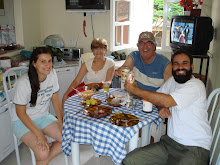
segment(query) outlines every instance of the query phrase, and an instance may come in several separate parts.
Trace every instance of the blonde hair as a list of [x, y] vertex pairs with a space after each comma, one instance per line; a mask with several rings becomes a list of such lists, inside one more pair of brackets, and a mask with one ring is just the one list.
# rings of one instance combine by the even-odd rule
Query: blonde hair
[[94, 38], [91, 44], [91, 50], [98, 48], [105, 48], [107, 51], [108, 47], [108, 44], [106, 40], [102, 38]]

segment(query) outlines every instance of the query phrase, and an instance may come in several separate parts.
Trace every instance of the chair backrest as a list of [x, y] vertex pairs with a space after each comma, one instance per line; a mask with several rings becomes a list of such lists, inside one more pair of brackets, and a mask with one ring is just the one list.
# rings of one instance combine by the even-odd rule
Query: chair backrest
[[6, 71], [3, 76], [3, 84], [4, 90], [6, 97], [8, 108], [11, 116], [12, 112], [11, 114], [12, 108], [12, 104], [13, 86], [14, 82], [23, 74], [28, 71], [28, 67], [13, 67], [15, 68], [11, 68]]
[[80, 68], [82, 64], [82, 63], [91, 58], [94, 57], [93, 53], [83, 53], [85, 54], [81, 54], [81, 57], [79, 61], [79, 70]]
[[[210, 94], [207, 101], [207, 109], [212, 111], [210, 111], [209, 119], [209, 123], [214, 125], [212, 139], [213, 139], [212, 146], [212, 150], [210, 152], [210, 164], [212, 163], [213, 157], [214, 156], [217, 145], [219, 138], [220, 134], [220, 130], [218, 126], [220, 123], [219, 124], [220, 116], [220, 111], [218, 107], [219, 107], [218, 105], [220, 90], [220, 88], [216, 88], [218, 89], [213, 90]], [[217, 116], [214, 124], [213, 121], [214, 123], [213, 119], [213, 115], [215, 116]], [[211, 104], [212, 103], [214, 104]], [[214, 114], [215, 112], [215, 115]]]

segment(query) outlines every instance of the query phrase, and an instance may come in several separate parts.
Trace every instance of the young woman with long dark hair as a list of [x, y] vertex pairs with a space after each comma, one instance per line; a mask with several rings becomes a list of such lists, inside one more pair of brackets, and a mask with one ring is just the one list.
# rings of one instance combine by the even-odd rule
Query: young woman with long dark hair
[[[37, 162], [37, 165], [45, 165], [57, 155], [61, 152], [61, 137], [62, 123], [63, 113], [61, 105], [59, 94], [59, 88], [57, 76], [55, 71], [53, 68], [53, 56], [51, 52], [48, 48], [44, 47], [37, 47], [33, 52], [31, 56], [30, 61], [28, 73], [23, 75], [16, 81], [15, 86], [15, 90], [14, 97], [13, 101], [15, 105], [15, 110], [12, 114], [13, 126], [13, 131], [17, 138], [18, 138], [34, 151]], [[56, 112], [57, 118], [49, 113], [50, 102], [52, 101], [55, 112]], [[51, 146], [49, 144], [45, 136], [46, 134], [56, 140]]]

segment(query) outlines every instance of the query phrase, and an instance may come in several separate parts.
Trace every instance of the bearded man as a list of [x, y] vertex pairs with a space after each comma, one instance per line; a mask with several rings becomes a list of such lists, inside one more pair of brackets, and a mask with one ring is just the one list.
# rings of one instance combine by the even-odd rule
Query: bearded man
[[125, 83], [125, 89], [129, 92], [149, 101], [158, 107], [159, 111], [159, 116], [162, 118], [168, 118], [168, 128], [167, 135], [162, 136], [159, 142], [140, 148], [138, 148], [128, 154], [123, 161], [123, 165], [150, 165], [154, 164], [185, 165], [193, 164], [194, 165], [207, 165], [209, 161], [209, 152], [212, 141], [212, 137], [211, 128], [208, 122], [208, 115], [206, 107], [206, 92], [204, 84], [198, 79], [191, 75], [194, 67], [192, 55], [184, 50], [179, 50], [173, 54], [171, 59], [172, 65], [172, 72], [173, 76], [168, 79], [156, 92], [153, 92], [139, 88], [136, 84]]

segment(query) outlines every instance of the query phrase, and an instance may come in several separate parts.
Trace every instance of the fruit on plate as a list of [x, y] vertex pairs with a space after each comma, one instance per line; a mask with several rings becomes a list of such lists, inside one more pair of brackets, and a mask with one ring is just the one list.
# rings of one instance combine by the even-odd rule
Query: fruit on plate
[[93, 98], [89, 98], [91, 99], [84, 99], [82, 102], [82, 104], [90, 106], [88, 105], [97, 105], [101, 104], [101, 100]]

